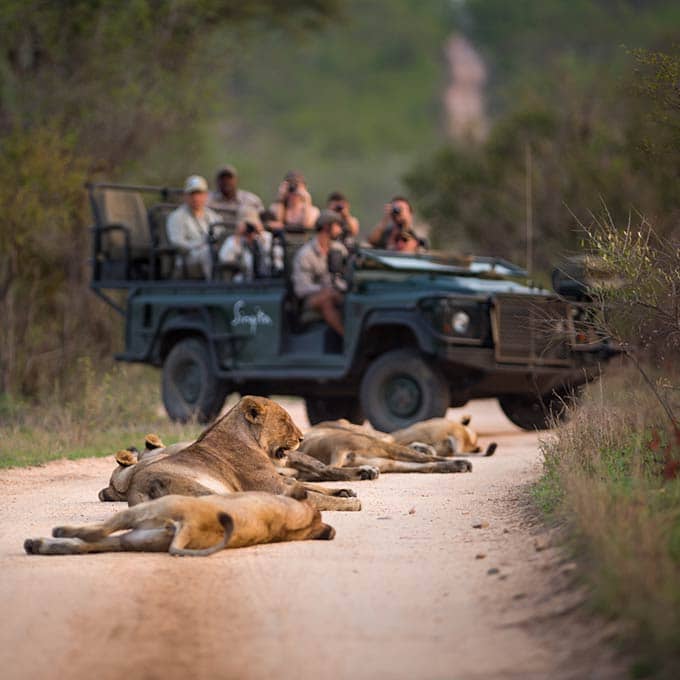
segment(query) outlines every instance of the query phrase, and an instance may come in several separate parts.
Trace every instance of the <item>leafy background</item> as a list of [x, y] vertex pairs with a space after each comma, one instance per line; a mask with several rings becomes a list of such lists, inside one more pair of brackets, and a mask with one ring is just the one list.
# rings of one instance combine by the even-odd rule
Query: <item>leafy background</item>
[[[3, 208], [0, 239], [0, 388], [3, 400], [38, 397], [68, 388], [75, 362], [86, 356], [104, 368], [121, 342], [121, 321], [88, 292], [89, 216], [81, 183], [90, 178], [180, 185], [185, 176], [196, 171], [212, 179], [216, 168], [228, 161], [240, 167], [243, 185], [271, 200], [283, 172], [293, 167], [306, 173], [316, 203], [338, 188], [348, 194], [366, 232], [377, 221], [384, 201], [397, 191], [410, 194], [437, 247], [499, 255], [524, 263], [527, 179], [531, 180], [534, 233], [534, 274], [545, 280], [557, 257], [576, 250], [582, 237], [578, 224], [608, 209], [617, 223], [640, 211], [664, 235], [674, 235], [678, 225], [679, 130], [678, 61], [680, 6], [672, 2], [628, 0], [424, 0], [416, 4], [405, 0], [252, 0], [133, 0], [123, 3], [83, 0], [66, 3], [0, 0], [0, 198]], [[486, 95], [489, 134], [485, 142], [447, 139], [442, 98], [448, 71], [443, 45], [453, 33], [463, 32], [484, 57], [490, 75]]]

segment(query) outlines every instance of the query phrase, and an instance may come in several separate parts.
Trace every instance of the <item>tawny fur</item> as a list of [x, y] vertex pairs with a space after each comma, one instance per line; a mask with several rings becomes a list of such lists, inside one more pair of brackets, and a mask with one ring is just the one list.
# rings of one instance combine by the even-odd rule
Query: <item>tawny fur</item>
[[472, 467], [469, 461], [461, 459], [453, 460], [417, 450], [391, 441], [380, 435], [376, 436], [368, 430], [355, 426], [346, 426], [344, 422], [327, 422], [315, 426], [306, 433], [300, 451], [317, 459], [326, 465], [341, 468], [349, 468], [364, 465], [376, 467], [382, 472], [454, 473], [471, 471]]
[[[301, 493], [302, 486], [293, 479], [285, 479], [278, 474], [274, 463], [284, 460], [287, 452], [297, 450], [303, 435], [285, 410], [274, 402], [266, 398], [245, 396], [228, 413], [209, 427], [189, 446], [176, 450], [177, 445], [152, 451], [135, 465], [115, 469], [108, 487], [99, 493], [100, 500], [126, 500], [132, 506], [145, 501], [171, 494], [197, 496], [255, 490], [292, 496]], [[360, 504], [349, 489], [314, 489], [310, 500], [322, 510], [360, 510]]]
[[332, 527], [322, 522], [319, 510], [308, 502], [262, 492], [242, 492], [226, 495], [213, 495], [194, 498], [185, 496], [171, 495], [137, 505], [116, 514], [104, 522], [73, 526], [54, 527], [53, 538], [27, 539], [23, 545], [28, 554], [75, 554], [117, 551], [138, 551], [169, 552], [176, 555], [207, 555], [224, 548], [235, 548], [270, 542], [313, 539], [332, 539], [335, 533]]

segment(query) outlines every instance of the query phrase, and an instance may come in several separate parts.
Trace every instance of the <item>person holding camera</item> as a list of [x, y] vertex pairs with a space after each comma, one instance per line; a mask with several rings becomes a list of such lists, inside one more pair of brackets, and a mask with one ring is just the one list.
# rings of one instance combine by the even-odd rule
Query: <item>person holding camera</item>
[[252, 208], [239, 211], [236, 233], [228, 237], [221, 246], [218, 255], [218, 263], [225, 269], [233, 271], [233, 282], [251, 281], [255, 278], [265, 278], [271, 276], [272, 264], [271, 256], [272, 246], [272, 234], [264, 229], [258, 211]]
[[285, 176], [283, 182], [279, 185], [277, 200], [268, 208], [273, 214], [275, 219], [269, 223], [273, 229], [312, 229], [319, 215], [319, 209], [313, 205], [310, 193], [307, 189], [304, 177], [299, 172], [289, 171]]
[[413, 229], [413, 213], [409, 200], [401, 196], [396, 196], [385, 206], [383, 216], [369, 236], [368, 241], [371, 246], [382, 249], [391, 250], [399, 250], [403, 252], [417, 252], [425, 247], [424, 239], [416, 235]]
[[343, 231], [340, 240], [350, 253], [356, 250], [359, 233], [359, 222], [357, 218], [350, 213], [350, 204], [346, 197], [341, 192], [335, 191], [328, 196], [327, 203], [327, 208], [335, 212], [341, 216], [341, 225]]
[[344, 296], [340, 286], [329, 269], [328, 257], [331, 250], [338, 250], [345, 258], [348, 252], [338, 240], [342, 234], [341, 215], [329, 210], [322, 210], [315, 224], [316, 236], [302, 246], [296, 255], [293, 265], [292, 280], [294, 292], [297, 298], [301, 300], [304, 307], [318, 311], [326, 323], [341, 336], [345, 335], [341, 311]]

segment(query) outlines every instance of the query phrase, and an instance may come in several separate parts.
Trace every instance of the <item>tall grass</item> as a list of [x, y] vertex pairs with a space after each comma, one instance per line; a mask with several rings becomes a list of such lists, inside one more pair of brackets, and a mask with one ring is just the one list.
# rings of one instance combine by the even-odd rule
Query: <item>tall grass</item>
[[582, 407], [569, 423], [559, 428], [556, 435], [542, 442], [545, 474], [535, 490], [536, 498], [543, 510], [565, 523], [591, 589], [593, 604], [605, 615], [621, 618], [641, 661], [632, 671], [639, 677], [654, 674], [663, 677], [675, 677], [680, 668], [680, 479], [664, 479], [663, 454], [650, 445], [655, 431], [667, 440], [668, 420], [657, 402], [636, 376], [619, 374], [590, 389]]
[[33, 465], [64, 457], [75, 458], [106, 455], [131, 445], [140, 446], [147, 432], [156, 432], [168, 443], [195, 438], [202, 427], [196, 424], [180, 425], [169, 421], [160, 403], [159, 374], [156, 370], [141, 366], [118, 365], [103, 374], [95, 370], [89, 359], [82, 359], [76, 365], [71, 382], [79, 386], [75, 392], [70, 387], [66, 394], [57, 388], [39, 403], [14, 401], [6, 397], [0, 401], [0, 468], [5, 467]]

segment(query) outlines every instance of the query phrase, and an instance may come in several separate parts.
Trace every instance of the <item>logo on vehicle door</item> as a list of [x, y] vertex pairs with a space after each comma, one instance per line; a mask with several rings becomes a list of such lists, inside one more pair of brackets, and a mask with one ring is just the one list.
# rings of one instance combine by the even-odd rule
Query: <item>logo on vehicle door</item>
[[248, 326], [252, 335], [255, 335], [259, 326], [271, 326], [273, 323], [272, 318], [257, 305], [252, 313], [245, 313], [244, 310], [246, 304], [244, 300], [239, 300], [234, 304], [233, 311], [233, 318], [231, 322], [231, 327]]

